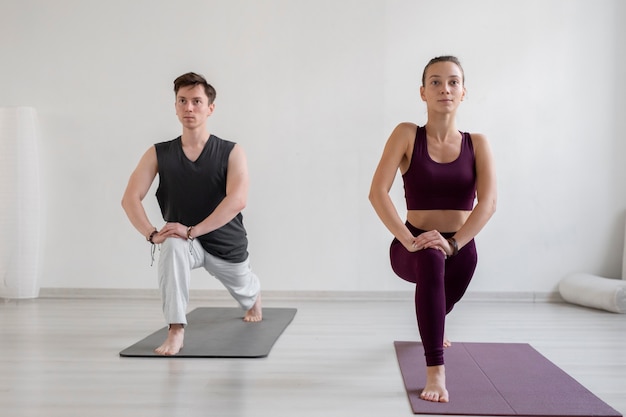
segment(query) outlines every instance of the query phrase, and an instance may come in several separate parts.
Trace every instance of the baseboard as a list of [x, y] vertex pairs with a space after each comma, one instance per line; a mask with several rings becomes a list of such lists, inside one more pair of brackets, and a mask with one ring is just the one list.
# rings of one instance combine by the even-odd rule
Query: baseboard
[[[263, 299], [268, 300], [300, 300], [323, 301], [378, 301], [413, 300], [413, 291], [270, 291], [263, 291]], [[118, 289], [96, 288], [41, 288], [39, 298], [90, 298], [105, 299], [109, 298], [122, 299], [159, 299], [159, 293], [157, 289]], [[464, 297], [464, 301], [475, 302], [564, 302], [557, 292], [491, 292], [469, 291]], [[190, 290], [191, 299], [226, 300], [232, 299], [226, 290]]]

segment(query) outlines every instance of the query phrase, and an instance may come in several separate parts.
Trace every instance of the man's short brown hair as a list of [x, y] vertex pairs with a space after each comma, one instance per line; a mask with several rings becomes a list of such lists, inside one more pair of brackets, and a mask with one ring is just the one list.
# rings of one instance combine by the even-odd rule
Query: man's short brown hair
[[199, 85], [203, 86], [205, 93], [208, 98], [208, 104], [212, 104], [216, 97], [216, 92], [214, 88], [209, 84], [203, 76], [192, 72], [190, 72], [177, 77], [174, 81], [174, 90], [176, 95], [180, 88]]

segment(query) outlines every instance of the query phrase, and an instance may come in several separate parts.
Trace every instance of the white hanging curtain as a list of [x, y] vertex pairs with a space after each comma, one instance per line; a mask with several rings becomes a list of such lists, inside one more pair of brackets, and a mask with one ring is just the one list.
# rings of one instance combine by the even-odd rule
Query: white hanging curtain
[[39, 131], [36, 110], [30, 107], [0, 107], [0, 298], [34, 298], [39, 296], [39, 269], [41, 226], [41, 199], [39, 169], [38, 138]]

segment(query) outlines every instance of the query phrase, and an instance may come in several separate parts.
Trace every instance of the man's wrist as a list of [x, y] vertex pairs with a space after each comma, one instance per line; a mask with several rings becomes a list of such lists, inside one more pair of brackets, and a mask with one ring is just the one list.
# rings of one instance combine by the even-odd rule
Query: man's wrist
[[150, 243], [154, 244], [153, 240], [154, 236], [158, 233], [158, 231], [155, 226], [155, 228], [150, 234], [146, 236], [146, 240]]

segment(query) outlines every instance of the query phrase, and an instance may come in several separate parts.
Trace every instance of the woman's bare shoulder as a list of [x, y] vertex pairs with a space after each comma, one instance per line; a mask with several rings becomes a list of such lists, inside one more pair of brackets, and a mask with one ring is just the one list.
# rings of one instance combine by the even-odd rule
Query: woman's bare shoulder
[[416, 134], [418, 128], [416, 124], [409, 122], [402, 122], [397, 125], [394, 129], [390, 137], [390, 140], [395, 141], [407, 141], [414, 138]]
[[398, 130], [404, 132], [411, 132], [415, 133], [418, 127], [419, 126], [412, 122], [402, 122], [398, 124], [394, 130]]
[[473, 141], [486, 141], [487, 139], [485, 135], [481, 133], [469, 133], [469, 134]]
[[480, 133], [470, 133], [470, 138], [471, 136], [472, 143], [475, 148], [482, 148], [489, 147], [489, 142], [487, 138], [484, 134]]

